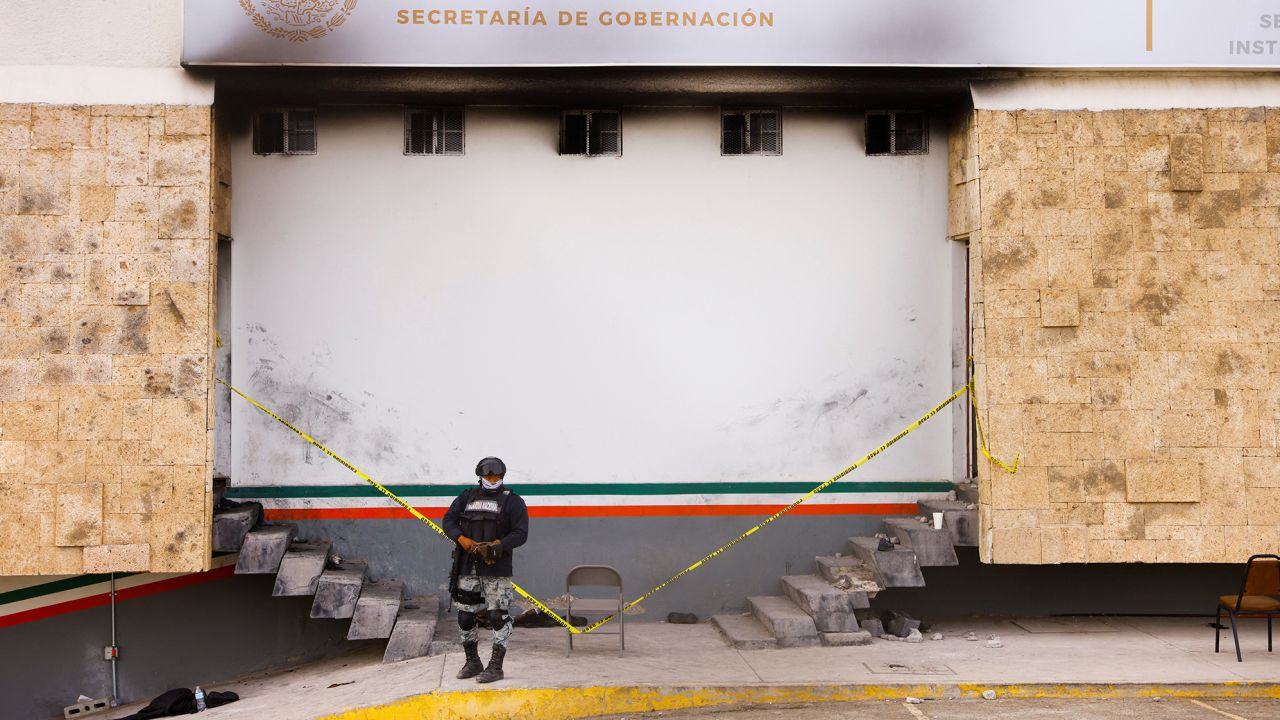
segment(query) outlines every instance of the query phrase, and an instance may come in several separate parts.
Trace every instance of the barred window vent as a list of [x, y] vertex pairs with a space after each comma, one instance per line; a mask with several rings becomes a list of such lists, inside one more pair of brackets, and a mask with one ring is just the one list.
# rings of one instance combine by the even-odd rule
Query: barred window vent
[[309, 109], [262, 110], [254, 115], [253, 134], [254, 153], [261, 155], [299, 155], [316, 153], [316, 132], [315, 111]]
[[620, 156], [622, 152], [621, 127], [620, 113], [616, 111], [598, 110], [572, 110], [562, 112], [560, 134], [560, 155], [610, 156]]
[[722, 115], [722, 155], [782, 155], [782, 146], [781, 113], [776, 110], [723, 110]]
[[890, 111], [867, 112], [865, 126], [865, 146], [867, 155], [916, 155], [928, 153], [928, 135], [927, 118], [923, 112]]
[[463, 109], [457, 108], [407, 108], [405, 114], [405, 140], [404, 154], [409, 155], [465, 155], [465, 130]]

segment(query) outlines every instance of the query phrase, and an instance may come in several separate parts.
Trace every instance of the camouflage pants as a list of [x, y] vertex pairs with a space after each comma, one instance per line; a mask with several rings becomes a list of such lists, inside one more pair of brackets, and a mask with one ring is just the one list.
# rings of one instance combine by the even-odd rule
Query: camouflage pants
[[[463, 617], [463, 613], [478, 614], [483, 611], [487, 612], [494, 631], [493, 646], [505, 648], [512, 632], [512, 621], [508, 612], [513, 600], [512, 581], [510, 577], [484, 577], [470, 575], [459, 578], [458, 586], [461, 591], [478, 591], [483, 597], [483, 603], [471, 604], [456, 604], [459, 611], [459, 622], [462, 629], [461, 636], [462, 642], [478, 642], [479, 628], [473, 621], [470, 628], [462, 627]], [[504, 620], [500, 625], [494, 626], [492, 621], [499, 616]]]

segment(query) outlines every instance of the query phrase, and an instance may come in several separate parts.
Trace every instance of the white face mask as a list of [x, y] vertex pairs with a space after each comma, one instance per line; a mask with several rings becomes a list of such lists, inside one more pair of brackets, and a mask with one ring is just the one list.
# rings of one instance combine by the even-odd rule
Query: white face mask
[[482, 477], [480, 481], [482, 488], [486, 490], [491, 491], [499, 489], [503, 485], [503, 481], [504, 480], [500, 479], [495, 483], [490, 484], [488, 480]]

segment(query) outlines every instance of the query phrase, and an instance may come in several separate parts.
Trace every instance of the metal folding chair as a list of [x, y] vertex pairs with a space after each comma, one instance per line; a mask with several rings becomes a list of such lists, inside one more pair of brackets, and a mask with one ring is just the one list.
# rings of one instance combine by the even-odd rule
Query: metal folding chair
[[1220, 652], [1221, 620], [1223, 610], [1228, 613], [1238, 662], [1242, 662], [1236, 619], [1241, 617], [1258, 618], [1265, 616], [1267, 620], [1268, 652], [1272, 652], [1272, 616], [1280, 614], [1280, 555], [1270, 554], [1257, 554], [1248, 559], [1240, 591], [1237, 595], [1219, 596], [1215, 626], [1215, 653]]
[[[596, 631], [591, 634], [619, 635], [620, 641], [620, 650], [625, 652], [625, 630], [622, 609], [624, 605], [622, 579], [619, 573], [611, 566], [583, 565], [572, 568], [566, 577], [566, 592], [569, 599], [567, 613], [571, 623], [573, 614], [607, 616], [617, 614], [616, 622], [619, 629], [615, 632], [606, 632]], [[617, 598], [574, 598], [572, 589], [576, 587], [617, 587]], [[567, 631], [568, 639], [567, 656], [573, 651], [574, 633]]]

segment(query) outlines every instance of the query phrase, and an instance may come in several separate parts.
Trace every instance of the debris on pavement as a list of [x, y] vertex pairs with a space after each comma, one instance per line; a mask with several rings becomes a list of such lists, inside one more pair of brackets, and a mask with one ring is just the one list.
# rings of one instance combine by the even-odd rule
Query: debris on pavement
[[990, 700], [994, 700], [997, 696], [994, 690], [989, 689], [983, 691], [981, 695], [982, 695], [983, 699]]
[[1003, 643], [998, 635], [990, 635], [986, 643], [986, 647], [991, 648], [999, 648], [1003, 647]]
[[671, 624], [696, 624], [700, 621], [696, 614], [685, 612], [670, 612], [667, 617], [667, 622]]
[[905, 638], [913, 631], [918, 631], [921, 626], [921, 622], [902, 612], [891, 610], [882, 613], [880, 619], [886, 633]]

